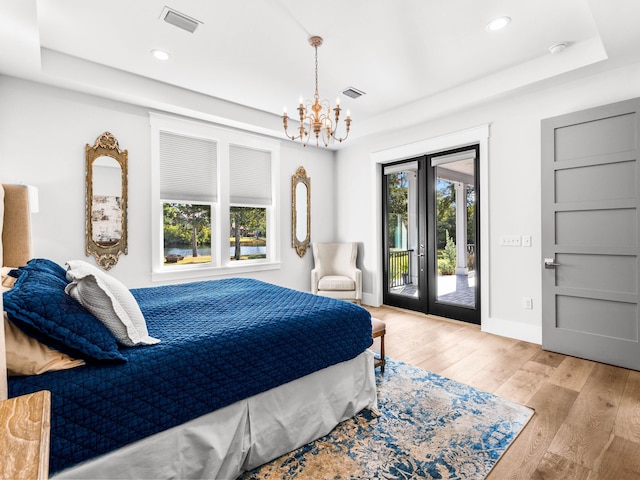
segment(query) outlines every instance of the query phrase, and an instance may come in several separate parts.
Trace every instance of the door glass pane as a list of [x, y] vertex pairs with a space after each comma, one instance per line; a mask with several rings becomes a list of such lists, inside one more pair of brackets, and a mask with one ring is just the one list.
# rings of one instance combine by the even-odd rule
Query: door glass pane
[[387, 243], [388, 292], [392, 294], [419, 298], [418, 253], [417, 194], [417, 167], [408, 166], [406, 170], [396, 171], [385, 175], [387, 186], [387, 212], [386, 221]]
[[473, 157], [470, 158], [441, 164], [436, 167], [436, 234], [437, 266], [436, 301], [443, 303], [472, 308], [476, 308], [476, 221], [475, 162]]

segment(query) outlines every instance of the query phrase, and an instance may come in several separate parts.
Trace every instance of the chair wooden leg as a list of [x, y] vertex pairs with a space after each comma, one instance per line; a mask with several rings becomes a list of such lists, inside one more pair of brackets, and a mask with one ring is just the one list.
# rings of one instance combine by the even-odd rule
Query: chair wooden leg
[[381, 361], [380, 365], [381, 369], [381, 374], [384, 374], [385, 367], [386, 361], [385, 353], [384, 340], [385, 334], [383, 333], [380, 338], [380, 349]]
[[384, 338], [386, 331], [386, 327], [385, 323], [376, 318], [372, 318], [372, 334], [373, 338], [380, 338], [380, 354], [379, 358], [375, 358], [374, 363], [375, 368], [381, 367], [381, 374], [383, 374], [385, 369], [386, 360], [385, 353]]

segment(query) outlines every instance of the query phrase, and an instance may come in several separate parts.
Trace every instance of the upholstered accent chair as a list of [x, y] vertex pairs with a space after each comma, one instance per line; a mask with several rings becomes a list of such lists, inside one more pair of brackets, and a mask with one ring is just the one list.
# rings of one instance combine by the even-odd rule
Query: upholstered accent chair
[[345, 243], [313, 243], [312, 245], [315, 267], [311, 272], [311, 281], [312, 293], [339, 299], [360, 303], [362, 296], [362, 272], [356, 267], [357, 249], [357, 243], [353, 242]]

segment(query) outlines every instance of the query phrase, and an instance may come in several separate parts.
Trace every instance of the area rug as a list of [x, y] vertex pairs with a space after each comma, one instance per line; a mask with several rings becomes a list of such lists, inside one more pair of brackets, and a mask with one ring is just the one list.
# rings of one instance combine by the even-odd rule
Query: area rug
[[531, 409], [427, 371], [396, 361], [388, 360], [384, 375], [377, 371], [378, 403], [379, 416], [367, 409], [340, 424], [328, 435], [241, 476], [241, 480], [320, 479], [386, 479], [483, 479], [534, 414]]

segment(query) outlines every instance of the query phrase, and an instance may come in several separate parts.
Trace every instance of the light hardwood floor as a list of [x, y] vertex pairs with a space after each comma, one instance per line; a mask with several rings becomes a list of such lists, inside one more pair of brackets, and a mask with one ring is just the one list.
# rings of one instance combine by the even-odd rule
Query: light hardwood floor
[[640, 372], [634, 371], [542, 350], [539, 345], [484, 333], [474, 325], [383, 306], [378, 308], [366, 307], [374, 316], [386, 322], [385, 348], [388, 357], [408, 363], [528, 406], [535, 410], [535, 415], [490, 473], [486, 480], [530, 479], [541, 480], [615, 480], [640, 479]]

